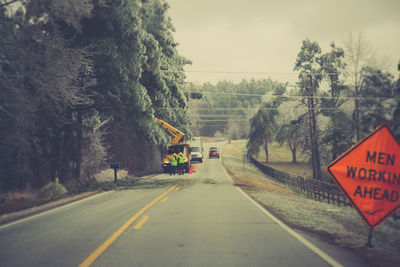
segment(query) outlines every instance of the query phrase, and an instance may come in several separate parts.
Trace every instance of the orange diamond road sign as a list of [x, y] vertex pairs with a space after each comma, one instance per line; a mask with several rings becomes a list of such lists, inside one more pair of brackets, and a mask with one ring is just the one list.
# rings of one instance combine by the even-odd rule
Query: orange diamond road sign
[[400, 207], [400, 141], [396, 138], [391, 129], [388, 125], [384, 123], [330, 164], [326, 168], [337, 185], [353, 205], [369, 227], [374, 228], [397, 211]]

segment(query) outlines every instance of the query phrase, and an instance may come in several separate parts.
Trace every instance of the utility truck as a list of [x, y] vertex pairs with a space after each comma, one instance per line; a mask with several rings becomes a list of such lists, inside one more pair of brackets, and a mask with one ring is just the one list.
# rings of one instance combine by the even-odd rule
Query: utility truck
[[188, 173], [190, 168], [191, 164], [190, 145], [184, 141], [185, 133], [184, 133], [167, 123], [157, 118], [156, 121], [173, 136], [171, 143], [168, 148], [167, 154], [163, 158], [162, 166], [165, 173], [169, 173], [171, 167], [170, 163], [170, 159], [174, 153], [178, 155], [181, 151], [184, 156], [184, 168], [186, 173]]

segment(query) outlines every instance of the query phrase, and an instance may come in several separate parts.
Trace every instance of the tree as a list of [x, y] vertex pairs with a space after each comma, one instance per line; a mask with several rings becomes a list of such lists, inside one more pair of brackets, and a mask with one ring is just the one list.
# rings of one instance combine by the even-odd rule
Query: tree
[[[0, 145], [4, 156], [10, 159], [17, 159], [7, 164], [10, 169], [6, 170], [2, 185], [10, 189], [14, 187], [20, 188], [28, 185], [37, 187], [59, 176], [62, 182], [66, 179], [79, 174], [79, 152], [77, 148], [78, 139], [77, 118], [73, 112], [75, 107], [85, 102], [86, 97], [79, 82], [83, 70], [88, 62], [85, 51], [74, 48], [66, 37], [65, 29], [72, 31], [79, 31], [80, 20], [86, 16], [90, 16], [92, 5], [87, 1], [68, 0], [64, 1], [21, 1], [24, 6], [15, 12], [11, 8], [6, 17], [4, 8], [0, 8], [1, 18], [3, 27], [2, 38], [5, 42], [4, 50], [0, 50], [0, 56], [2, 63], [2, 83], [6, 88], [2, 99], [15, 104], [4, 104], [4, 111], [9, 117], [4, 119], [4, 143]], [[2, 1], [8, 8], [13, 1], [7, 2]], [[13, 115], [18, 105], [18, 116]], [[14, 98], [14, 93], [18, 93], [20, 99]], [[13, 117], [13, 122], [9, 120]], [[18, 118], [22, 115], [23, 119]]]
[[300, 93], [304, 96], [304, 104], [307, 106], [308, 110], [309, 135], [311, 151], [311, 158], [313, 170], [313, 179], [322, 179], [320, 156], [319, 151], [319, 137], [316, 116], [316, 111], [318, 103], [316, 96], [322, 76], [319, 61], [321, 50], [317, 42], [313, 42], [308, 39], [304, 40], [300, 51], [297, 57], [294, 69], [295, 70], [300, 72], [298, 76], [300, 80], [298, 84], [300, 89]]
[[366, 66], [370, 60], [369, 54], [369, 50], [367, 42], [361, 33], [360, 33], [355, 41], [351, 33], [345, 43], [345, 51], [347, 67], [346, 70], [346, 76], [349, 80], [351, 92], [350, 96], [354, 98], [354, 109], [352, 117], [353, 121], [354, 130], [357, 143], [360, 139], [360, 105], [359, 101], [361, 86], [361, 71], [362, 67]]
[[[192, 92], [199, 92], [204, 96], [199, 100], [195, 100], [191, 102], [191, 114], [195, 125], [194, 129], [202, 135], [213, 136], [218, 129], [226, 135], [235, 136], [241, 138], [248, 136], [248, 121], [253, 112], [253, 107], [260, 105], [268, 92], [273, 92], [277, 94], [285, 88], [285, 84], [270, 80], [272, 79], [256, 80], [251, 80], [243, 80], [238, 84], [228, 81], [221, 81], [214, 85], [207, 83], [200, 86], [188, 85], [188, 89]], [[280, 101], [281, 99], [277, 98], [273, 101]]]
[[166, 2], [158, 0], [151, 0], [147, 1], [142, 1], [140, 12], [142, 20], [142, 26], [145, 31], [143, 42], [146, 48], [145, 54], [146, 58], [140, 80], [141, 84], [146, 88], [148, 94], [152, 101], [155, 116], [169, 122], [185, 132], [189, 139], [191, 135], [190, 120], [188, 114], [188, 107], [187, 98], [183, 91], [185, 75], [183, 69], [184, 65], [192, 63], [189, 60], [179, 55], [176, 48], [178, 44], [173, 40], [172, 31], [175, 30], [167, 13], [169, 7]]
[[263, 103], [257, 112], [250, 120], [250, 131], [248, 141], [246, 145], [247, 151], [248, 156], [256, 155], [260, 150], [261, 145], [264, 147], [264, 151], [266, 155], [266, 164], [269, 160], [268, 148], [268, 144], [273, 140], [274, 132], [276, 125], [274, 117], [274, 114], [271, 110], [271, 105], [267, 103]]
[[391, 112], [395, 103], [390, 98], [392, 98], [394, 94], [393, 87], [393, 78], [392, 74], [383, 72], [381, 70], [366, 66], [361, 69], [361, 83], [359, 93], [360, 97], [359, 101], [359, 131], [364, 135], [370, 132], [384, 122], [389, 122], [391, 119]]
[[337, 110], [334, 112], [332, 112], [333, 117], [330, 117], [330, 123], [327, 128], [322, 138], [322, 142], [325, 144], [330, 145], [329, 149], [330, 155], [330, 160], [332, 161], [336, 159], [340, 155], [348, 149], [353, 143], [352, 139], [353, 135], [353, 131], [351, 122], [343, 111]]
[[292, 163], [296, 163], [297, 161], [297, 150], [301, 147], [303, 146], [304, 142], [303, 138], [304, 136], [304, 116], [300, 116], [297, 120], [293, 120], [280, 126], [280, 128], [276, 135], [276, 141], [280, 143], [280, 147], [281, 146], [286, 142], [287, 143], [292, 154]]
[[[392, 121], [391, 125], [392, 125], [394, 131], [399, 139], [400, 139], [400, 75], [394, 86], [395, 88], [394, 95], [397, 99], [398, 97], [397, 104], [397, 105], [393, 113]], [[398, 67], [398, 71], [400, 71], [400, 62], [399, 60]]]
[[172, 37], [172, 25], [167, 15], [168, 6], [165, 2], [157, 0], [146, 1], [136, 0], [112, 1], [106, 4], [96, 3], [92, 17], [84, 20], [82, 34], [75, 36], [75, 44], [82, 46], [88, 46], [93, 57], [96, 82], [91, 87], [94, 97], [93, 109], [98, 110], [102, 119], [112, 118], [110, 130], [105, 136], [106, 144], [110, 147], [109, 151], [114, 160], [118, 160], [133, 173], [140, 171], [143, 166], [137, 166], [136, 162], [141, 162], [148, 156], [152, 156], [150, 160], [159, 161], [152, 151], [161, 151], [157, 146], [168, 146], [170, 137], [155, 123], [155, 116], [164, 119], [190, 136], [190, 122], [187, 110], [186, 95], [182, 92], [184, 79], [183, 66], [188, 63], [177, 53], [176, 44]]
[[0, 6], [0, 114], [0, 160], [2, 163], [2, 168], [0, 168], [0, 191], [23, 187], [33, 179], [30, 163], [30, 158], [34, 152], [34, 148], [33, 144], [35, 139], [31, 130], [34, 126], [35, 114], [32, 112], [35, 108], [35, 104], [24, 89], [24, 58], [21, 52], [21, 46], [17, 44], [19, 37], [19, 31], [17, 25], [20, 25], [23, 19], [23, 14], [21, 10], [17, 11], [13, 17], [8, 17], [6, 8]]
[[331, 51], [322, 55], [319, 60], [322, 67], [323, 74], [329, 85], [329, 90], [327, 93], [323, 93], [324, 98], [321, 99], [321, 113], [326, 116], [329, 117], [330, 123], [322, 139], [323, 143], [331, 145], [330, 150], [332, 156], [331, 160], [335, 159], [351, 145], [353, 137], [351, 123], [340, 108], [345, 102], [344, 100], [340, 98], [342, 93], [348, 91], [348, 88], [344, 85], [339, 76], [341, 75], [345, 67], [344, 56], [344, 49], [337, 47], [332, 41], [331, 46]]
[[[190, 122], [187, 110], [187, 99], [182, 90], [184, 77], [183, 66], [189, 62], [178, 54], [172, 36], [173, 26], [166, 13], [168, 6], [164, 1], [156, 0], [145, 1], [137, 0], [118, 1], [90, 0], [37, 0], [18, 1], [24, 6], [19, 11], [5, 12], [15, 1], [0, 0], [0, 90], [0, 125], [2, 129], [0, 145], [7, 168], [0, 170], [0, 186], [8, 189], [27, 185], [38, 186], [58, 177], [61, 183], [80, 182], [80, 173], [89, 178], [105, 158], [105, 145], [114, 156], [123, 155], [121, 161], [134, 168], [135, 157], [155, 159], [160, 150], [157, 145], [168, 145], [168, 138], [163, 130], [155, 122], [155, 115], [164, 115], [174, 121], [190, 135]], [[94, 130], [97, 124], [92, 121], [107, 122], [106, 133]], [[98, 151], [98, 157], [90, 157], [90, 151]], [[125, 150], [123, 154], [117, 149], [121, 147]], [[81, 170], [82, 163], [86, 170]], [[138, 146], [143, 149], [135, 151]], [[121, 134], [124, 138], [116, 138]]]

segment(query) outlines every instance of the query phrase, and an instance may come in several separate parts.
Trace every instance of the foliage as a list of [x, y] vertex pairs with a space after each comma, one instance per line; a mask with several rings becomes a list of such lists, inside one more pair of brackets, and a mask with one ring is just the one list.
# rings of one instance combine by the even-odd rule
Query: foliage
[[[396, 107], [393, 113], [392, 123], [391, 124], [393, 128], [394, 131], [399, 139], [400, 139], [400, 75], [394, 86], [394, 95], [397, 99], [398, 98]], [[398, 71], [400, 71], [400, 60], [398, 66]]]
[[345, 74], [349, 88], [349, 95], [354, 98], [354, 109], [352, 114], [352, 118], [354, 133], [357, 142], [361, 139], [360, 110], [361, 106], [359, 102], [361, 93], [362, 77], [361, 72], [362, 68], [367, 66], [371, 61], [371, 55], [368, 43], [363, 35], [360, 33], [356, 39], [350, 34], [348, 38], [345, 43], [345, 50], [346, 60], [347, 66], [345, 70]]
[[[0, 159], [7, 166], [0, 171], [0, 190], [7, 190], [29, 186], [38, 188], [59, 176], [61, 184], [78, 184], [90, 178], [110, 158], [117, 159], [136, 169], [134, 162], [139, 162], [144, 157], [155, 161], [154, 152], [160, 149], [156, 146], [168, 144], [168, 136], [155, 122], [155, 115], [166, 120], [191, 135], [187, 98], [183, 92], [184, 71], [182, 67], [190, 62], [179, 55], [172, 37], [173, 26], [167, 13], [168, 5], [160, 0], [95, 1], [85, 0], [25, 0], [18, 11], [9, 12], [5, 10], [13, 3], [0, 7], [0, 97], [0, 148], [3, 152]], [[113, 127], [123, 133], [123, 140], [134, 139], [128, 145], [147, 147], [138, 154], [122, 153], [115, 147], [120, 144], [114, 134]], [[108, 121], [107, 127], [97, 130], [98, 123]], [[135, 150], [125, 144], [124, 150], [129, 151]]]
[[382, 72], [381, 70], [366, 66], [361, 71], [361, 79], [360, 94], [359, 107], [360, 105], [359, 115], [360, 131], [362, 135], [366, 135], [381, 124], [390, 120], [390, 118], [386, 116], [391, 114], [387, 111], [391, 111], [394, 103], [390, 100], [386, 100], [394, 95], [392, 83], [393, 78], [391, 74]]
[[189, 84], [186, 89], [192, 94], [201, 94], [202, 98], [192, 100], [190, 104], [191, 115], [196, 135], [213, 136], [218, 130], [234, 139], [246, 138], [249, 131], [248, 122], [250, 118], [254, 113], [254, 108], [260, 105], [265, 94], [269, 92], [278, 92], [284, 90], [285, 85], [270, 79], [256, 80], [243, 80], [239, 83], [235, 83], [228, 81], [221, 81], [214, 85], [207, 83], [200, 85]]
[[105, 161], [107, 157], [107, 148], [104, 144], [104, 137], [105, 129], [107, 129], [105, 125], [109, 121], [100, 122], [98, 115], [97, 116], [93, 116], [87, 119], [84, 123], [89, 127], [94, 130], [89, 133], [85, 137], [89, 145], [83, 147], [82, 154], [82, 165], [81, 172], [80, 181], [88, 181], [92, 179], [96, 173], [100, 172], [102, 165]]
[[322, 142], [327, 146], [329, 146], [330, 156], [328, 162], [332, 161], [343, 153], [350, 147], [354, 144], [352, 138], [353, 134], [352, 125], [351, 121], [348, 118], [342, 111], [336, 111], [331, 113], [333, 117], [330, 117], [331, 121], [329, 125], [322, 138]]
[[299, 148], [304, 148], [304, 144], [305, 142], [304, 138], [306, 130], [304, 126], [305, 126], [304, 120], [304, 116], [300, 116], [298, 119], [290, 121], [290, 123], [286, 123], [281, 125], [276, 135], [276, 139], [275, 140], [280, 143], [281, 148], [284, 143], [287, 143], [292, 154], [292, 163], [297, 163], [297, 158], [296, 153]]
[[352, 123], [343, 112], [339, 108], [346, 102], [339, 97], [345, 92], [348, 91], [348, 87], [344, 85], [344, 81], [340, 80], [340, 76], [346, 65], [344, 61], [344, 49], [337, 47], [332, 41], [331, 46], [331, 51], [322, 55], [320, 59], [320, 65], [321, 63], [323, 73], [328, 80], [329, 88], [328, 92], [322, 94], [325, 98], [321, 98], [321, 113], [329, 118], [329, 124], [322, 138], [322, 141], [329, 150], [331, 155], [327, 161], [329, 162], [335, 159], [349, 148], [352, 143], [353, 134], [352, 131]]
[[268, 145], [273, 139], [276, 124], [274, 116], [274, 112], [269, 108], [273, 107], [268, 103], [264, 103], [259, 109], [257, 113], [250, 119], [250, 131], [248, 141], [246, 145], [247, 151], [248, 156], [256, 155], [260, 151], [260, 147], [263, 145], [266, 157], [266, 162], [268, 162]]
[[50, 200], [58, 198], [68, 193], [68, 192], [65, 187], [61, 184], [53, 182], [51, 182], [43, 186], [39, 191], [39, 197], [43, 199], [46, 199]]
[[322, 77], [321, 63], [320, 56], [321, 50], [317, 42], [313, 42], [308, 39], [305, 39], [296, 60], [294, 70], [300, 71], [298, 76], [299, 78], [299, 84], [300, 92], [304, 97], [304, 103], [308, 109], [308, 120], [309, 126], [308, 137], [311, 153], [311, 158], [313, 169], [313, 179], [321, 179], [322, 175], [321, 170], [319, 140], [319, 136], [316, 115], [316, 110], [318, 103], [318, 99], [316, 98]]

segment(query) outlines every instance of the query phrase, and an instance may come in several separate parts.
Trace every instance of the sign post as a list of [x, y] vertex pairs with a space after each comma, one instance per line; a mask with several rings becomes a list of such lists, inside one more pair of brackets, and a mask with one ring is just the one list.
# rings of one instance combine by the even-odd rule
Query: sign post
[[367, 246], [372, 246], [371, 242], [372, 238], [372, 229], [380, 224], [396, 212], [400, 207], [400, 142], [393, 133], [388, 125], [384, 124], [376, 129], [327, 166], [326, 169], [334, 181], [363, 219], [370, 228]]
[[114, 182], [118, 181], [117, 180], [117, 172], [119, 167], [119, 163], [115, 161], [114, 161], [110, 163], [110, 168], [114, 169]]

